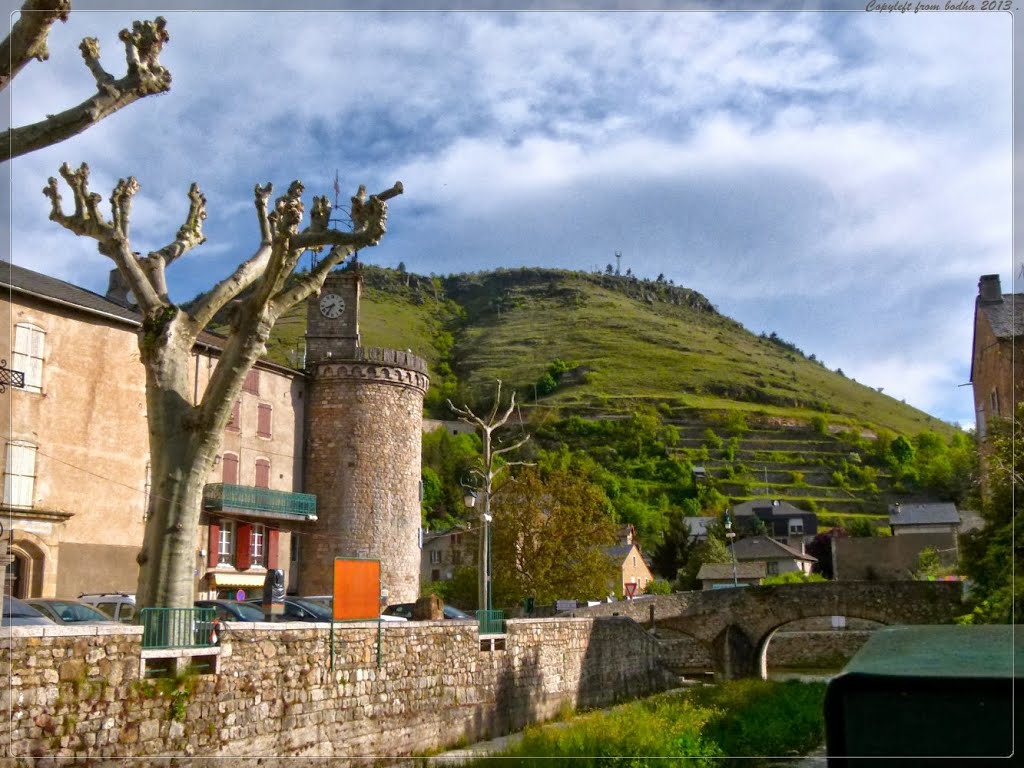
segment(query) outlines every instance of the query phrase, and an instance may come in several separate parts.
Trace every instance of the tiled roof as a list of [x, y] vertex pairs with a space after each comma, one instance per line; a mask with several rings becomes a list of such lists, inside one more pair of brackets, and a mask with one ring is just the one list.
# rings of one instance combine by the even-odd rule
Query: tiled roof
[[141, 315], [137, 312], [111, 301], [100, 295], [49, 276], [35, 272], [15, 264], [0, 264], [0, 286], [10, 287], [13, 291], [55, 300], [61, 303], [101, 313], [136, 324], [141, 324]]
[[715, 520], [715, 517], [700, 516], [696, 517], [686, 517], [684, 520], [688, 527], [690, 532], [690, 536], [696, 538], [696, 537], [707, 536], [707, 526]]
[[815, 558], [767, 536], [754, 536], [737, 540], [730, 548], [735, 551], [736, 559], [745, 561], [758, 560], [768, 560], [795, 559], [813, 562], [817, 562]]
[[801, 509], [785, 501], [766, 499], [755, 499], [735, 505], [732, 509], [733, 515], [737, 517], [754, 515], [756, 510], [760, 510], [766, 508], [770, 509], [773, 517], [784, 517], [805, 514], [811, 514], [806, 510]]
[[984, 314], [995, 336], [1001, 339], [1008, 339], [1024, 335], [1024, 294], [1003, 294], [1001, 302], [992, 302], [978, 301], [978, 310]]
[[[702, 565], [697, 575], [698, 580], [732, 579], [734, 574], [733, 563], [706, 563]], [[764, 578], [767, 574], [767, 567], [765, 561], [748, 561], [746, 562], [737, 562], [735, 574], [738, 579]]]
[[896, 504], [889, 507], [889, 521], [890, 525], [923, 525], [946, 524], [956, 525], [960, 523], [960, 516], [955, 505], [951, 503], [926, 503], [922, 504]]
[[[97, 313], [138, 327], [142, 322], [142, 315], [137, 311], [126, 307], [91, 291], [8, 262], [0, 262], [0, 289], [9, 288], [13, 292], [37, 297], [92, 313]], [[226, 341], [226, 337], [207, 331], [201, 331], [197, 344], [222, 351]], [[258, 362], [260, 367], [274, 369], [295, 375], [294, 369], [261, 358]]]
[[604, 551], [611, 556], [620, 559], [624, 558], [634, 549], [634, 545], [619, 545], [607, 548]]

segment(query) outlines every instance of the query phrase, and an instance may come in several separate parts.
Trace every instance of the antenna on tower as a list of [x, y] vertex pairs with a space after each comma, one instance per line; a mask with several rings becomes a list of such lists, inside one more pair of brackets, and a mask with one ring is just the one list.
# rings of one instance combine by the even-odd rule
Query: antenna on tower
[[618, 251], [615, 252], [616, 266], [616, 271], [615, 273], [617, 277], [621, 274], [620, 270], [621, 260], [622, 253]]
[[[344, 210], [340, 204], [340, 196], [341, 190], [339, 172], [336, 168], [335, 178], [333, 183], [334, 201], [331, 207], [333, 211], [342, 211]], [[336, 226], [347, 227], [351, 231], [353, 224], [350, 213], [343, 213], [329, 217], [329, 224], [333, 224]], [[317, 255], [311, 251], [311, 267], [315, 269], [317, 262]], [[352, 261], [356, 261], [358, 257], [358, 251], [353, 251]]]

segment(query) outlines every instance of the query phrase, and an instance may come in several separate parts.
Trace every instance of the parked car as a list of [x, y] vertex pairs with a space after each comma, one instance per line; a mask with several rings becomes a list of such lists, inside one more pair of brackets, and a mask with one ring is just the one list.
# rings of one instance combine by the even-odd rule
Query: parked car
[[[413, 617], [414, 603], [401, 603], [387, 606], [383, 612], [385, 616], [397, 616], [411, 621]], [[445, 619], [452, 620], [475, 620], [473, 616], [455, 607], [447, 604], [443, 606], [443, 614]]]
[[[284, 611], [280, 619], [289, 621], [330, 622], [332, 618], [332, 610], [321, 603], [301, 598], [288, 597], [284, 601]], [[262, 598], [253, 598], [246, 603], [257, 606], [262, 614]]]
[[266, 621], [262, 609], [248, 602], [226, 599], [209, 599], [207, 600], [197, 600], [194, 604], [196, 608], [211, 608], [215, 610], [215, 619], [222, 621], [255, 622]]
[[24, 601], [29, 605], [51, 620], [58, 624], [69, 625], [107, 623], [117, 623], [111, 618], [87, 603], [77, 600], [65, 599], [34, 598]]
[[23, 626], [53, 626], [54, 622], [44, 616], [37, 610], [17, 598], [4, 594], [2, 617], [0, 621], [0, 626], [4, 627]]
[[[327, 595], [319, 595], [315, 596], [308, 596], [301, 599], [314, 602], [324, 605], [328, 610], [333, 612], [333, 596]], [[387, 615], [382, 613], [379, 618], [384, 621], [407, 621], [405, 617], [394, 615]]]
[[127, 624], [135, 623], [136, 613], [136, 606], [135, 595], [121, 592], [113, 593], [83, 593], [79, 595], [79, 600], [92, 606], [116, 621]]

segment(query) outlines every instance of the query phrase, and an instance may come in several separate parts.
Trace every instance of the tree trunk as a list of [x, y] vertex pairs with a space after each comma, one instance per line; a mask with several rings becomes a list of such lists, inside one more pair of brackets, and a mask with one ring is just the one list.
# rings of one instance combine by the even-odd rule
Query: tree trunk
[[213, 463], [228, 410], [226, 406], [218, 413], [218, 424], [202, 425], [196, 423], [196, 410], [192, 404], [190, 388], [191, 350], [186, 348], [186, 337], [173, 318], [163, 330], [145, 326], [140, 336], [140, 349], [147, 376], [147, 398], [152, 486], [142, 550], [139, 555], [140, 572], [136, 599], [139, 607], [162, 607], [191, 608], [194, 601], [196, 545], [203, 490]]

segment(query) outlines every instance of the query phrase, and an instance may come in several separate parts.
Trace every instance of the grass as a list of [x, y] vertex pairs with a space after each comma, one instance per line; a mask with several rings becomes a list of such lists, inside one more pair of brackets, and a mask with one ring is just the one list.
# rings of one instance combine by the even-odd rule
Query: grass
[[[678, 287], [667, 294], [664, 286], [580, 273], [542, 269], [493, 272], [440, 278], [400, 278], [388, 271], [365, 266], [360, 330], [363, 345], [411, 350], [429, 360], [432, 372], [444, 354], [437, 344], [442, 330], [456, 333], [451, 363], [470, 393], [490, 394], [496, 377], [520, 392], [523, 404], [533, 403], [532, 386], [556, 357], [590, 368], [586, 383], [563, 387], [538, 404], [609, 413], [628, 411], [641, 403], [665, 403], [684, 418], [711, 419], [739, 412], [755, 417], [781, 417], [806, 421], [823, 414], [832, 427], [886, 429], [909, 436], [926, 429], [948, 432], [951, 428], [939, 420], [751, 333], [734, 321], [709, 309], [706, 299]], [[280, 319], [267, 348], [270, 358], [285, 364], [300, 365], [306, 311], [303, 305]], [[670, 303], [694, 294], [698, 301]]]
[[552, 759], [572, 759], [573, 766], [718, 766], [735, 765], [754, 766], [769, 762], [758, 758], [793, 756], [808, 753], [824, 741], [823, 703], [824, 683], [780, 682], [741, 680], [686, 691], [662, 694], [604, 711], [587, 713], [559, 726], [536, 726], [528, 729], [519, 743], [507, 752], [473, 761], [470, 766], [514, 766], [551, 765]]

